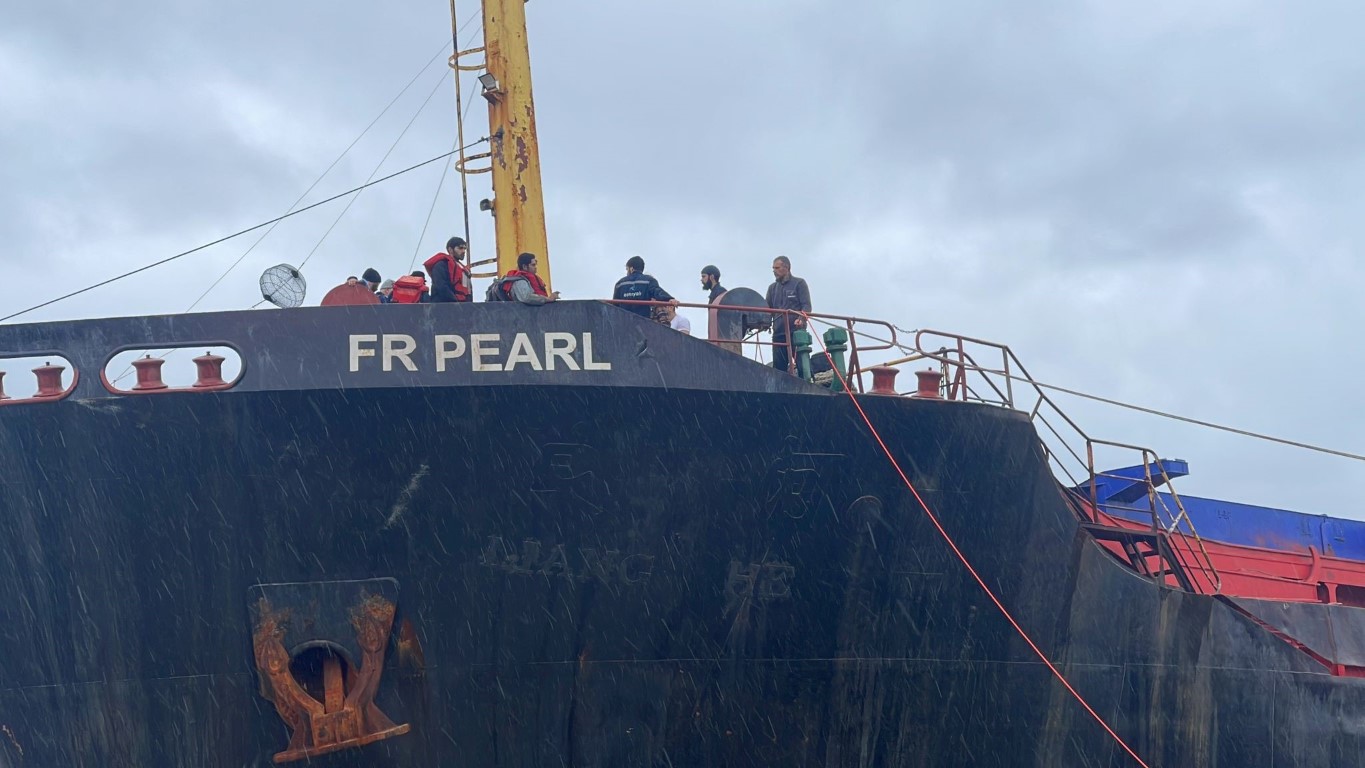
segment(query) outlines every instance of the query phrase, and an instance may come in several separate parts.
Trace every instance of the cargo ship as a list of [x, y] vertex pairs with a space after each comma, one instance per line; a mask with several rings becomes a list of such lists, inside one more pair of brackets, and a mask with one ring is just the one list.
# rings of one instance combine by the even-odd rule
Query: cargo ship
[[[798, 766], [1339, 766], [1360, 763], [1365, 746], [1355, 715], [1365, 704], [1365, 525], [1361, 523], [1178, 494], [1187, 463], [1091, 436], [1060, 410], [1008, 347], [951, 333], [899, 334], [894, 324], [841, 315], [769, 311], [740, 288], [707, 307], [709, 332], [691, 338], [609, 301], [377, 305], [368, 300], [331, 306], [0, 325], [0, 358], [35, 360], [32, 384], [1, 378], [0, 473], [0, 766]], [[500, 272], [522, 252], [546, 253], [522, 1], [486, 0], [484, 46], [452, 56], [452, 66], [485, 74]], [[809, 326], [791, 336], [795, 370], [782, 372], [739, 353], [772, 318]], [[135, 353], [137, 380], [123, 384], [110, 365]], [[158, 349], [206, 350], [190, 362], [140, 354]], [[1118, 470], [1097, 461], [1121, 452], [1135, 459]], [[915, 386], [896, 385], [898, 370], [913, 370]]]

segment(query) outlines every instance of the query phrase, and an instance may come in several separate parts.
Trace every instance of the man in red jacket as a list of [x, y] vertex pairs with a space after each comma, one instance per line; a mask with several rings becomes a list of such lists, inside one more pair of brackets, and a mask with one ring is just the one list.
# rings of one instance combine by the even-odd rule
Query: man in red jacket
[[434, 255], [424, 262], [424, 266], [431, 279], [431, 302], [472, 302], [472, 292], [469, 271], [463, 263], [468, 251], [466, 241], [459, 237], [453, 237], [448, 241], [446, 251]]

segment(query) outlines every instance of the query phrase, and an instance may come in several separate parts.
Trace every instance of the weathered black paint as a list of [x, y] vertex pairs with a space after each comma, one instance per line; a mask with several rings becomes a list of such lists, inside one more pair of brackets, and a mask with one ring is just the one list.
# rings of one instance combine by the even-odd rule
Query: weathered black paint
[[[172, 329], [238, 345], [249, 371], [236, 391], [113, 398], [88, 388], [65, 402], [0, 408], [0, 522], [0, 766], [266, 765], [288, 738], [270, 703], [260, 697], [251, 654], [249, 601], [257, 584], [391, 578], [398, 582], [398, 621], [412, 624], [421, 652], [392, 641], [378, 705], [412, 733], [313, 762], [323, 766], [1130, 765], [1120, 749], [1053, 679], [965, 573], [877, 449], [849, 401], [605, 306], [568, 305], [555, 317], [521, 307], [441, 307], [402, 317], [371, 308], [298, 310], [298, 314], [252, 313], [0, 329], [0, 350], [23, 352], [27, 343], [65, 350], [78, 362], [103, 358], [102, 345], [155, 342]], [[921, 493], [992, 588], [1097, 710], [1154, 766], [1337, 766], [1361, 761], [1365, 682], [1334, 677], [1218, 600], [1160, 589], [1123, 568], [1079, 532], [1048, 471], [1034, 430], [1021, 414], [987, 406], [867, 396], [862, 403]], [[339, 378], [330, 349], [338, 332], [367, 332], [377, 317], [391, 332], [426, 331], [431, 323], [488, 327], [532, 321], [567, 330], [599, 322], [614, 369], [604, 380], [581, 383], [559, 374], [514, 385], [412, 377], [397, 384]], [[131, 327], [150, 328], [147, 339], [120, 338]]]

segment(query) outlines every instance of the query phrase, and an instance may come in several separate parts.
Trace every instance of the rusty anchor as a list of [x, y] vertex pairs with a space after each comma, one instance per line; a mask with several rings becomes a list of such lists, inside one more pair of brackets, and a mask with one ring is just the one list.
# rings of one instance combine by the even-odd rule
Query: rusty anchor
[[[294, 656], [284, 642], [292, 627], [310, 627], [316, 636], [319, 627], [339, 630], [343, 618], [301, 614], [319, 611], [319, 601], [288, 599], [289, 594], [299, 595], [299, 588], [311, 585], [272, 585], [286, 589], [286, 593], [275, 592], [273, 596], [294, 607], [276, 607], [267, 595], [268, 587], [260, 587], [252, 611], [254, 615], [253, 642], [256, 666], [261, 676], [261, 692], [273, 705], [292, 733], [287, 748], [272, 757], [276, 764], [309, 758], [349, 748], [355, 748], [410, 732], [410, 724], [395, 725], [374, 703], [382, 672], [385, 650], [395, 616], [395, 605], [389, 598], [361, 589], [354, 597], [344, 619], [354, 631], [354, 642], [325, 643], [296, 629], [296, 650], [324, 645], [352, 655], [359, 650], [360, 663], [343, 666], [342, 654], [328, 652], [324, 658], [321, 673], [321, 701], [309, 692], [290, 669]], [[344, 586], [355, 588], [355, 581]]]

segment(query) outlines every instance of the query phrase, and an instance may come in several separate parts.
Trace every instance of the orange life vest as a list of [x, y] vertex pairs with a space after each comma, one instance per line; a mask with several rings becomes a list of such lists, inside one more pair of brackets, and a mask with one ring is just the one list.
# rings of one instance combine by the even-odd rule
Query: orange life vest
[[514, 269], [507, 272], [502, 288], [506, 295], [508, 300], [513, 300], [512, 291], [512, 286], [516, 279], [526, 279], [535, 294], [548, 297], [548, 291], [543, 281], [534, 273]]
[[472, 300], [472, 292], [468, 283], [466, 267], [446, 252], [439, 252], [423, 263], [428, 272], [434, 274], [436, 269], [441, 268], [447, 269], [457, 302], [468, 302]]
[[428, 288], [424, 278], [412, 275], [406, 275], [395, 281], [392, 296], [393, 303], [419, 303], [422, 299], [423, 294], [427, 293]]

